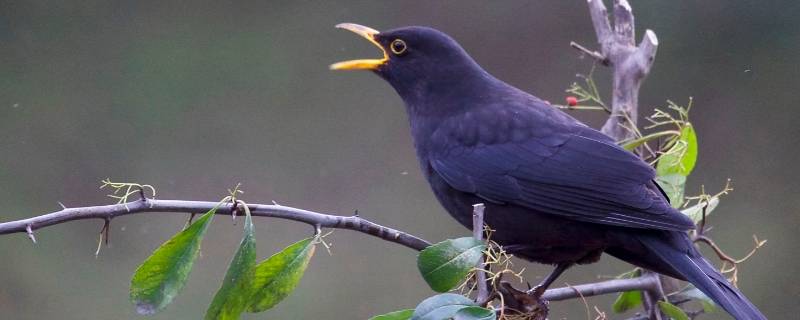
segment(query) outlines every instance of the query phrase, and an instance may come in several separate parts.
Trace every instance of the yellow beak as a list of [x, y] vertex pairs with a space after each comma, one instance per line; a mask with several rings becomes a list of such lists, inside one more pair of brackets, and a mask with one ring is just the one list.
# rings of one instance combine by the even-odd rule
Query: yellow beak
[[336, 28], [346, 29], [363, 37], [381, 49], [383, 53], [383, 59], [364, 59], [352, 60], [340, 62], [330, 65], [330, 70], [375, 70], [384, 64], [389, 60], [388, 54], [381, 44], [375, 39], [375, 35], [379, 34], [379, 31], [365, 26], [351, 23], [343, 23], [336, 25]]

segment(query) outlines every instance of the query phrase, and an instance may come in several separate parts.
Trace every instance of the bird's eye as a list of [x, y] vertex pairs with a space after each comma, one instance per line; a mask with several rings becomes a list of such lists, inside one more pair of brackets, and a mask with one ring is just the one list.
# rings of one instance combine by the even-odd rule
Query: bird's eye
[[407, 45], [406, 44], [403, 40], [399, 39], [395, 39], [390, 45], [391, 50], [395, 55], [399, 55], [404, 53], [407, 49]]

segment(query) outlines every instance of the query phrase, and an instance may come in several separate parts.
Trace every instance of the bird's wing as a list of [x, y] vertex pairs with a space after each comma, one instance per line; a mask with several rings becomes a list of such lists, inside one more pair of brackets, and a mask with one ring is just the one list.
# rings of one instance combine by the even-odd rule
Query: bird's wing
[[570, 126], [570, 131], [552, 130], [545, 136], [493, 143], [452, 144], [442, 152], [430, 156], [431, 167], [449, 184], [458, 190], [475, 194], [490, 201], [509, 203], [531, 208], [541, 212], [558, 215], [585, 222], [627, 227], [672, 230], [687, 230], [694, 227], [692, 221], [669, 205], [653, 181], [655, 174], [653, 169], [633, 154], [619, 147], [603, 134], [585, 126]]

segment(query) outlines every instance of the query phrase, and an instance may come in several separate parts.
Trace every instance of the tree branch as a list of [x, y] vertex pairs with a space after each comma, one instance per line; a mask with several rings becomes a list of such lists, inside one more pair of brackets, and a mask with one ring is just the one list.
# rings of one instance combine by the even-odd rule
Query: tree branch
[[591, 56], [604, 65], [612, 67], [613, 71], [612, 94], [612, 114], [602, 127], [601, 131], [619, 141], [635, 138], [635, 133], [629, 128], [635, 128], [638, 115], [638, 92], [654, 61], [658, 45], [657, 37], [653, 31], [647, 30], [639, 46], [635, 46], [635, 35], [634, 18], [631, 7], [627, 0], [614, 0], [614, 27], [612, 31], [609, 20], [607, 10], [602, 0], [588, 0], [588, 5], [600, 50], [599, 52], [588, 49], [576, 43], [572, 43], [571, 46]]
[[[92, 219], [109, 220], [119, 216], [142, 213], [188, 213], [193, 214], [204, 213], [217, 206], [219, 202], [175, 200], [143, 199], [141, 200], [113, 205], [68, 208], [58, 211], [26, 219], [0, 223], [0, 235], [20, 232], [24, 232], [34, 240], [33, 231], [49, 226], [77, 220]], [[370, 235], [420, 251], [431, 244], [420, 238], [402, 231], [380, 225], [357, 216], [343, 216], [319, 213], [311, 211], [279, 205], [247, 204], [253, 216], [271, 217], [301, 222], [320, 228], [346, 229], [356, 231]], [[216, 214], [231, 214], [232, 206], [220, 206]]]
[[542, 299], [549, 301], [560, 301], [582, 297], [586, 297], [621, 292], [638, 290], [650, 292], [657, 291], [660, 285], [657, 273], [651, 276], [644, 276], [627, 279], [615, 279], [594, 283], [550, 289], [543, 294]]
[[[487, 268], [485, 255], [482, 254], [478, 264], [479, 267], [476, 272], [476, 280], [477, 292], [476, 301], [481, 305], [488, 301], [489, 295], [486, 272], [483, 270]], [[483, 233], [484, 235], [484, 216], [485, 206], [482, 202], [477, 204], [473, 205], [473, 237], [480, 241], [484, 240]]]
[[[219, 205], [219, 202], [178, 200], [143, 199], [122, 204], [67, 208], [54, 212], [30, 218], [0, 223], [0, 234], [25, 233], [32, 238], [34, 231], [50, 226], [78, 220], [97, 219], [108, 221], [116, 217], [144, 213], [184, 213], [195, 214], [204, 213]], [[345, 216], [326, 214], [281, 205], [247, 204], [253, 216], [280, 218], [305, 223], [315, 227], [353, 230], [363, 233], [419, 251], [432, 244], [414, 235], [375, 223], [357, 216]], [[654, 289], [653, 280], [648, 277], [638, 277], [640, 278], [612, 280], [595, 283], [547, 290], [543, 296], [546, 300], [555, 301], [565, 300], [579, 297], [634, 290], [648, 291]], [[218, 207], [217, 214], [230, 215], [234, 207], [222, 205]], [[483, 210], [477, 210], [476, 220], [484, 220], [480, 216]], [[237, 210], [241, 216], [242, 210]]]

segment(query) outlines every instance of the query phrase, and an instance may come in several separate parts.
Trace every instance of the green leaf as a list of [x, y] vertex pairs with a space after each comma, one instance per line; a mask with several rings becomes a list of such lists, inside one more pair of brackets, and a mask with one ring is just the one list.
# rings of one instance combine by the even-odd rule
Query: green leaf
[[376, 316], [369, 319], [370, 320], [406, 320], [411, 319], [414, 311], [413, 309], [406, 309], [402, 310], [396, 311], [381, 315]]
[[658, 301], [658, 305], [660, 310], [666, 315], [671, 318], [675, 320], [691, 320], [688, 316], [683, 310], [676, 306], [668, 302], [662, 301]]
[[679, 295], [680, 297], [694, 299], [700, 301], [703, 308], [704, 312], [709, 313], [715, 311], [717, 307], [714, 301], [701, 291], [693, 285], [689, 284], [689, 286], [680, 292]]
[[461, 295], [450, 293], [446, 293], [430, 297], [421, 302], [416, 308], [410, 320], [444, 320], [452, 318], [460, 310], [464, 308], [477, 305], [473, 301], [468, 298]]
[[[703, 207], [707, 202], [701, 202], [697, 204], [683, 210], [682, 209], [682, 213], [686, 215], [692, 219], [696, 223], [702, 220], [703, 214]], [[716, 208], [719, 203], [719, 197], [715, 196], [710, 198], [707, 203], [706, 211], [706, 215], [708, 215]]]
[[675, 208], [679, 208], [683, 204], [685, 200], [684, 195], [685, 190], [686, 176], [678, 174], [671, 174], [664, 176], [657, 176], [656, 181], [666, 193], [670, 200], [671, 205]]
[[616, 313], [622, 313], [637, 307], [642, 304], [642, 298], [641, 291], [627, 291], [620, 294], [614, 302], [612, 306], [612, 310]]
[[700, 303], [701, 301], [702, 308], [705, 313], [711, 313], [715, 311], [717, 307], [715, 303], [713, 301], [709, 300], [701, 300]]
[[[627, 291], [619, 294], [616, 299], [612, 306], [612, 310], [616, 313], [622, 313], [626, 311], [637, 307], [642, 304], [642, 300], [641, 291]], [[641, 269], [637, 268], [617, 277], [617, 279], [628, 279], [641, 276]]]
[[136, 309], [139, 314], [150, 315], [162, 310], [168, 305], [184, 286], [199, 252], [201, 241], [217, 209], [216, 207], [206, 213], [185, 229], [177, 234], [157, 248], [137, 269], [132, 277], [130, 291], [130, 299], [136, 305]]
[[675, 141], [672, 147], [664, 154], [660, 158], [656, 167], [657, 172], [659, 176], [665, 176], [673, 174], [688, 176], [694, 168], [696, 162], [698, 151], [697, 137], [691, 123], [686, 123], [681, 130], [681, 134]]
[[315, 250], [315, 238], [307, 238], [291, 245], [258, 264], [255, 269], [254, 277], [252, 285], [253, 294], [250, 299], [250, 304], [247, 309], [248, 312], [260, 312], [269, 309], [280, 302], [294, 290], [302, 277]]
[[251, 284], [253, 280], [255, 264], [256, 264], [256, 245], [252, 220], [251, 215], [247, 212], [244, 225], [244, 234], [236, 253], [230, 263], [222, 284], [220, 288], [215, 295], [205, 315], [205, 320], [216, 320], [239, 319], [240, 314], [244, 311], [248, 304], [251, 293]]
[[458, 310], [452, 320], [495, 320], [496, 318], [495, 312], [492, 310], [484, 308], [477, 306], [471, 306]]
[[432, 289], [438, 292], [446, 292], [457, 286], [476, 265], [479, 261], [483, 253], [485, 246], [482, 242], [472, 237], [464, 237], [456, 239], [449, 239], [431, 246], [421, 251], [418, 257], [418, 268], [424, 279]]
[[666, 136], [670, 136], [679, 135], [680, 132], [672, 130], [664, 131], [654, 133], [640, 138], [622, 141], [618, 143], [621, 147], [628, 151], [632, 151], [643, 144], [651, 140], [661, 138]]

